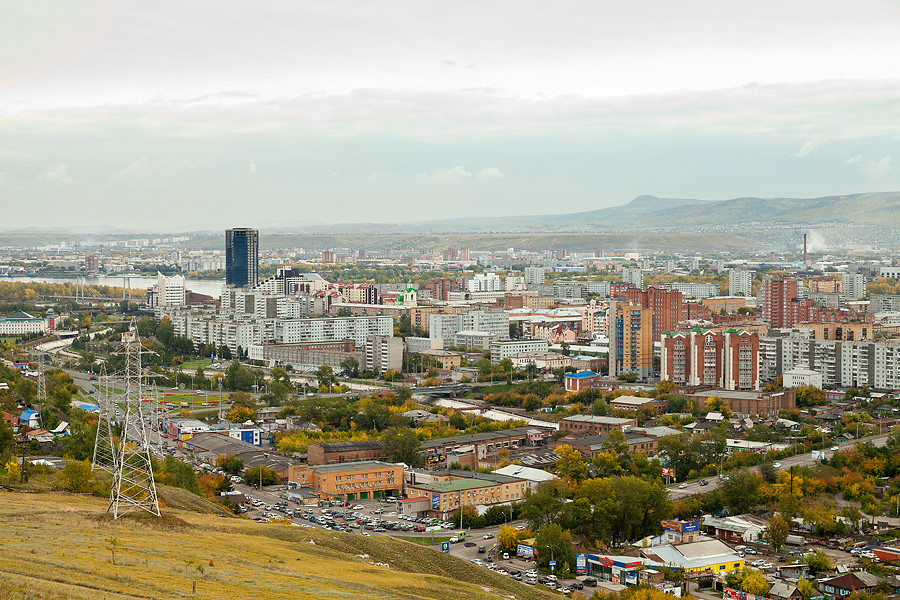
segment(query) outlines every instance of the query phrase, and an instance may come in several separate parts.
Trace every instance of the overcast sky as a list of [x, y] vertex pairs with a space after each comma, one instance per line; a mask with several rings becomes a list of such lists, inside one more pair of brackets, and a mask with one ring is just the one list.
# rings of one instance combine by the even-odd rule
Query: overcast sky
[[405, 221], [447, 217], [575, 212], [625, 203], [638, 195], [722, 199], [741, 196], [802, 197], [900, 189], [900, 1], [826, 0], [568, 2], [528, 1], [451, 2], [366, 0], [341, 2], [196, 0], [42, 2], [9, 2], [0, 7], [0, 229], [90, 224], [136, 229], [165, 226], [175, 230], [315, 222]]

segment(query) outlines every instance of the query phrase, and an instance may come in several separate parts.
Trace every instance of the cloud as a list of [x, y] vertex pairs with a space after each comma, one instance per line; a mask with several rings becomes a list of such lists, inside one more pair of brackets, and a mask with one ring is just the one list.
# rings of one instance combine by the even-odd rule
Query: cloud
[[791, 155], [798, 158], [804, 158], [808, 156], [824, 144], [825, 140], [821, 138], [814, 138], [804, 142], [798, 152]]
[[421, 178], [443, 183], [452, 183], [471, 180], [484, 181], [492, 181], [504, 179], [505, 175], [496, 167], [487, 167], [475, 172], [470, 171], [465, 166], [460, 165], [445, 169], [439, 169], [431, 173], [422, 173], [415, 176]]
[[844, 164], [861, 167], [867, 176], [874, 179], [878, 179], [886, 177], [892, 174], [895, 170], [893, 163], [892, 155], [887, 155], [877, 160], [870, 160], [861, 155], [856, 155], [844, 161]]
[[46, 170], [36, 177], [35, 181], [40, 182], [44, 182], [63, 186], [74, 185], [80, 183], [77, 179], [69, 176], [68, 171], [68, 167], [66, 163], [59, 163], [56, 167]]
[[151, 180], [156, 182], [169, 177], [177, 170], [187, 165], [189, 161], [183, 160], [176, 160], [167, 158], [150, 160], [147, 156], [141, 156], [126, 167], [110, 176], [106, 183], [110, 185], [124, 185], [139, 181]]
[[482, 181], [501, 180], [506, 177], [498, 168], [494, 167], [488, 167], [479, 171], [476, 176], [477, 179]]
[[251, 161], [250, 163], [249, 161], [249, 170], [251, 173], [255, 173], [257, 171], [257, 167], [255, 163]]
[[467, 180], [472, 178], [473, 174], [464, 167], [460, 165], [445, 169], [439, 169], [432, 173], [420, 174], [418, 177], [428, 178], [434, 181], [449, 183], [457, 182]]

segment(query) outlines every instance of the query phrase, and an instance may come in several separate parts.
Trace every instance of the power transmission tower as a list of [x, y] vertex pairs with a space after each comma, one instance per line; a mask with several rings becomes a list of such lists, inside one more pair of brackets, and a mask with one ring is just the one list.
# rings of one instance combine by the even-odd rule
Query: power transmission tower
[[141, 346], [134, 318], [128, 331], [122, 335], [125, 346], [125, 390], [124, 394], [125, 412], [119, 448], [116, 472], [112, 488], [110, 506], [116, 519], [135, 508], [139, 508], [160, 517], [158, 500], [151, 460], [149, 438], [143, 413], [141, 393]]
[[92, 464], [92, 469], [107, 471], [115, 476], [117, 472], [117, 455], [118, 449], [115, 443], [113, 431], [113, 424], [116, 414], [116, 408], [115, 403], [109, 392], [110, 388], [105, 363], [101, 363], [101, 372], [97, 386], [99, 413]]
[[164, 456], [165, 447], [161, 427], [161, 417], [160, 419], [161, 408], [158, 391], [156, 387], [152, 385], [149, 397], [150, 409], [150, 424], [148, 433], [150, 442], [150, 451], [160, 456]]

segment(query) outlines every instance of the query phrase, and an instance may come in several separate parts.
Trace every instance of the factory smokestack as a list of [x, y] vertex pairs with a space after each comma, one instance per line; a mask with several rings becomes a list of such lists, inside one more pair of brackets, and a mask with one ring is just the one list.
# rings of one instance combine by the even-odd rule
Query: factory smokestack
[[808, 259], [807, 252], [807, 234], [803, 234], [803, 263], [807, 265], [807, 257]]

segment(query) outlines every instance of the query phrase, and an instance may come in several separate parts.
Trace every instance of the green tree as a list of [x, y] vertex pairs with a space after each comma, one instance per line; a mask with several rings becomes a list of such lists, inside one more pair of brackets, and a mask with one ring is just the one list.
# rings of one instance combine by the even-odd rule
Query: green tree
[[413, 467], [422, 464], [423, 459], [419, 451], [421, 442], [413, 430], [406, 427], [392, 427], [386, 431], [383, 437], [385, 448], [393, 462], [402, 462]]
[[760, 483], [760, 479], [753, 473], [745, 469], [732, 474], [729, 479], [720, 486], [722, 497], [734, 514], [739, 514], [747, 512], [753, 506], [757, 503], [758, 491]]
[[787, 538], [789, 531], [789, 525], [787, 521], [779, 515], [775, 514], [768, 522], [768, 526], [763, 533], [764, 538], [772, 547], [775, 553], [779, 553]]
[[257, 486], [257, 488], [262, 480], [262, 486], [269, 485], [275, 485], [280, 483], [280, 478], [277, 472], [264, 466], [253, 467], [246, 470], [244, 476], [245, 481], [250, 485]]
[[567, 490], [564, 482], [558, 480], [541, 482], [535, 491], [527, 490], [520, 516], [529, 523], [530, 528], [534, 531], [546, 524], [556, 521], [562, 514], [565, 504]]
[[561, 565], [565, 563], [574, 564], [575, 556], [571, 533], [563, 530], [559, 524], [551, 523], [541, 526], [536, 533], [534, 546], [538, 556], [538, 564], [545, 568], [549, 566], [550, 560], [555, 560], [557, 565]]
[[346, 377], [355, 378], [359, 377], [360, 369], [359, 360], [353, 356], [348, 356], [340, 362], [341, 369]]
[[829, 556], [820, 549], [816, 549], [806, 555], [805, 560], [811, 571], [815, 573], [822, 572], [826, 572], [831, 570], [833, 566], [832, 562]]
[[762, 597], [767, 595], [771, 587], [762, 572], [749, 570], [745, 572], [741, 582], [741, 590], [750, 594]]

